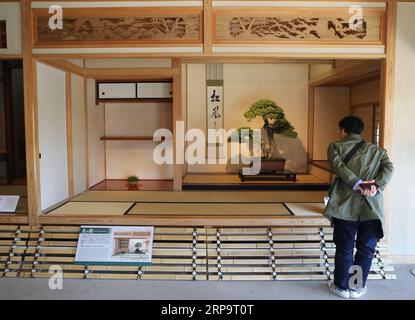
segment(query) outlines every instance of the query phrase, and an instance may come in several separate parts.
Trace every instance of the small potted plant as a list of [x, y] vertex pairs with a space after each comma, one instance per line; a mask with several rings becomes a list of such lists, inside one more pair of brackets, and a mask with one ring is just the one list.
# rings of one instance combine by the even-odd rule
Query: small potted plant
[[127, 178], [128, 183], [131, 188], [134, 188], [138, 186], [138, 182], [141, 180], [137, 177], [138, 176], [132, 175]]

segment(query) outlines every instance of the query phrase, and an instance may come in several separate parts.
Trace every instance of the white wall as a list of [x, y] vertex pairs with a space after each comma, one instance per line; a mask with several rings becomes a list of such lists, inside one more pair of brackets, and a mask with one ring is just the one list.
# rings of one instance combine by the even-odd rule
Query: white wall
[[350, 95], [350, 89], [345, 87], [315, 87], [314, 114], [314, 137], [313, 160], [327, 160], [327, 148], [330, 143], [339, 139], [339, 131], [338, 122], [344, 117], [349, 115]]
[[397, 29], [394, 102], [392, 110], [392, 148], [389, 152], [395, 167], [395, 173], [390, 186], [388, 206], [389, 215], [388, 224], [388, 242], [390, 255], [415, 255], [415, 179], [415, 168], [414, 164], [415, 154], [415, 128], [414, 124], [415, 82], [415, 29], [413, 25], [415, 14], [415, 3], [399, 3], [397, 13]]
[[[292, 123], [299, 135], [297, 140], [279, 137], [277, 141], [279, 154], [287, 159], [287, 168], [296, 171], [306, 171], [307, 111], [308, 99], [308, 65], [304, 64], [224, 64], [224, 125], [227, 130], [244, 126], [249, 126], [253, 128], [261, 128], [263, 124], [262, 119], [256, 119], [248, 123], [242, 115], [248, 110], [252, 104], [261, 99], [271, 99], [284, 109], [287, 119]], [[187, 112], [188, 128], [199, 128], [206, 131], [206, 87], [205, 64], [189, 64], [187, 74]], [[213, 171], [226, 171], [226, 165], [207, 165], [203, 166], [188, 166], [188, 172]]]
[[37, 85], [39, 132], [39, 151], [41, 154], [40, 167], [41, 208], [43, 210], [67, 198], [68, 194], [67, 161], [66, 111], [66, 100], [65, 73], [41, 63], [37, 63]]
[[6, 3], [0, 3], [0, 20], [6, 20], [7, 44], [7, 49], [0, 49], [0, 54], [18, 54], [22, 53], [21, 23], [21, 15], [20, 2], [10, 2]]
[[[369, 141], [373, 141], [373, 133], [374, 129], [373, 116], [373, 106], [375, 102], [379, 104], [380, 98], [380, 80], [376, 80], [359, 84], [351, 87], [350, 97], [351, 95], [351, 106], [356, 105], [361, 105], [357, 108], [351, 108], [352, 114], [359, 117], [363, 120], [365, 124], [365, 128], [362, 134], [363, 138]], [[362, 104], [367, 104], [369, 105], [362, 106]]]
[[86, 190], [86, 125], [84, 101], [84, 78], [77, 75], [73, 74], [71, 76], [71, 91], [72, 113], [72, 124], [73, 154], [73, 168], [74, 194], [76, 195]]
[[364, 129], [362, 133], [361, 134], [362, 138], [368, 141], [373, 142], [374, 129], [373, 116], [374, 110], [373, 105], [367, 105], [369, 106], [365, 106], [352, 109], [351, 114], [358, 117], [362, 119], [364, 123]]
[[378, 80], [374, 80], [376, 81], [371, 81], [359, 84], [352, 87], [351, 88], [351, 105], [355, 105], [372, 102], [379, 102], [380, 98], [380, 81]]
[[310, 81], [312, 81], [320, 77], [324, 74], [327, 73], [332, 70], [332, 64], [310, 64], [310, 66], [309, 73], [310, 71], [309, 77]]
[[95, 105], [95, 81], [92, 79], [88, 79], [87, 84], [87, 97], [88, 119], [88, 157], [89, 161], [88, 165], [89, 181], [89, 188], [105, 179], [105, 147], [104, 142], [99, 139], [105, 135], [104, 104]]
[[[130, 137], [139, 136], [153, 136], [154, 131], [160, 128], [164, 128], [172, 130], [172, 103], [155, 103], [105, 103], [105, 136], [112, 136]], [[107, 179], [124, 179], [131, 175], [136, 175], [142, 179], [172, 179], [172, 165], [158, 165], [153, 162], [153, 149], [160, 142], [146, 141], [106, 141], [106, 175]]]

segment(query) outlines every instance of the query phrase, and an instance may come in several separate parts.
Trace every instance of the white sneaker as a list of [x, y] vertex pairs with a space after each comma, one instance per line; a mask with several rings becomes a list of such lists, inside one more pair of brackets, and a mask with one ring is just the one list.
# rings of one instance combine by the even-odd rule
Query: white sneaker
[[361, 297], [362, 296], [367, 293], [367, 287], [365, 286], [364, 288], [352, 289], [350, 289], [350, 298], [357, 299]]
[[336, 294], [343, 298], [348, 299], [350, 298], [350, 291], [348, 290], [343, 290], [338, 288], [334, 283], [334, 281], [329, 281], [328, 286], [331, 291]]

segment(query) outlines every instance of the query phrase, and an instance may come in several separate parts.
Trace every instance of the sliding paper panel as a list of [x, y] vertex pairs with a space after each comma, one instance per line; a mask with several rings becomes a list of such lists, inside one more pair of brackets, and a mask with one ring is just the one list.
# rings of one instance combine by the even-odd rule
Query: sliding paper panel
[[37, 62], [38, 112], [39, 132], [40, 172], [41, 202], [41, 209], [44, 210], [64, 200], [68, 197], [68, 174], [67, 151], [66, 114], [66, 99], [65, 72], [56, 69]]
[[72, 74], [71, 77], [72, 125], [73, 156], [73, 172], [74, 194], [78, 194], [86, 190], [87, 186], [86, 185], [86, 142], [87, 137], [86, 134], [86, 118], [84, 102], [84, 78], [77, 75]]

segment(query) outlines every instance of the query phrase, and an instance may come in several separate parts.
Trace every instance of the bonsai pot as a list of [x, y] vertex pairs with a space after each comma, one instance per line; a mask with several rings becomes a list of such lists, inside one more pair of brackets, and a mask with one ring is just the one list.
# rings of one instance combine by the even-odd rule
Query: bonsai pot
[[139, 190], [140, 188], [141, 186], [142, 188], [142, 184], [137, 181], [138, 182], [128, 182], [128, 189], [129, 191], [134, 190]]
[[269, 172], [280, 171], [284, 171], [286, 159], [282, 158], [268, 159], [262, 158], [261, 161], [261, 172]]

